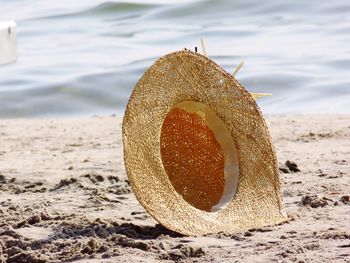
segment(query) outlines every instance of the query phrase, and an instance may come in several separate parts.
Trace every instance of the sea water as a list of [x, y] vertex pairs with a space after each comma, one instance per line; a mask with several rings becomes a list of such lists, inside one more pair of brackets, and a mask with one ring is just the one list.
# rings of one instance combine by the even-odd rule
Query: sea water
[[261, 98], [258, 103], [265, 114], [350, 113], [350, 0], [318, 1], [291, 1], [229, 0], [169, 1], [143, 0], [118, 1], [84, 0], [65, 1], [59, 0], [0, 0], [0, 20], [16, 20], [18, 33], [18, 59], [16, 63], [0, 67], [0, 117], [88, 116], [99, 114], [122, 114], [133, 87], [146, 69], [160, 56], [176, 50], [200, 48], [200, 37], [204, 36], [209, 57], [218, 63], [229, 72], [233, 72], [235, 68], [242, 60], [245, 64], [235, 77], [250, 91], [272, 93], [271, 97]]

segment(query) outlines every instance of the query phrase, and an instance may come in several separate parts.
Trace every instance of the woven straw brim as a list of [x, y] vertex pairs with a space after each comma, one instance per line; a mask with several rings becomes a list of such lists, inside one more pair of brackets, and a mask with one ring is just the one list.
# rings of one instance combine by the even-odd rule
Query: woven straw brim
[[[250, 94], [229, 74], [214, 62], [206, 57], [190, 51], [179, 51], [167, 55], [159, 59], [149, 68], [138, 82], [128, 103], [123, 122], [124, 161], [129, 181], [138, 200], [152, 216], [164, 226], [180, 233], [190, 235], [200, 235], [221, 232], [231, 233], [252, 228], [276, 224], [287, 221], [280, 193], [279, 172], [275, 153], [266, 124], [256, 103]], [[237, 189], [234, 197], [224, 209], [216, 212], [209, 212], [196, 208], [190, 204], [175, 190], [163, 165], [160, 145], [162, 126], [167, 115], [173, 107], [185, 101], [195, 101], [209, 106], [225, 124], [236, 146], [239, 162], [239, 179]]]

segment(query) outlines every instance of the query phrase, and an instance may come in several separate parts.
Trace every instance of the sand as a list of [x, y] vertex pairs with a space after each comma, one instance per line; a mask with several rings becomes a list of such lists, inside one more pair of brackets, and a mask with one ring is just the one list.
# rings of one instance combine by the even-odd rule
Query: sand
[[0, 262], [57, 262], [64, 261], [87, 262], [259, 262], [350, 262], [350, 115], [307, 115], [303, 116], [269, 116], [267, 119], [280, 164], [283, 195], [287, 212], [295, 219], [286, 224], [241, 232], [230, 236], [222, 233], [201, 237], [189, 237], [180, 235], [164, 228], [155, 222], [137, 201], [130, 188], [123, 166], [121, 132], [121, 117], [116, 116], [102, 117], [50, 119], [13, 119], [0, 121]]

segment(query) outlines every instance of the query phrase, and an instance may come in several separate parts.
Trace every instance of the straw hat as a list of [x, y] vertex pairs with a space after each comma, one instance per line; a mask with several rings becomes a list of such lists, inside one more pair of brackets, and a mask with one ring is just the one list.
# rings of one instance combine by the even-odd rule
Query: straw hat
[[124, 160], [129, 181], [138, 200], [153, 217], [167, 228], [188, 235], [200, 235], [221, 232], [231, 233], [246, 229], [281, 223], [287, 220], [280, 193], [279, 173], [275, 153], [266, 124], [255, 101], [236, 79], [207, 57], [194, 52], [185, 50], [169, 54], [156, 61], [144, 74], [135, 87], [128, 103], [123, 122]]

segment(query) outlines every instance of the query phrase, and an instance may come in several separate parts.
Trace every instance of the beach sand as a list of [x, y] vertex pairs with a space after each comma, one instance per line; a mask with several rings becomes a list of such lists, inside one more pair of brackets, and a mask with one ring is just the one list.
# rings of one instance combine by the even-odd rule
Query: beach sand
[[[87, 262], [207, 262], [350, 262], [350, 115], [306, 115], [302, 116], [268, 116], [267, 120], [281, 169], [281, 186], [287, 213], [295, 219], [288, 223], [227, 235], [222, 233], [199, 237], [189, 237], [180, 235], [164, 228], [148, 215], [136, 199], [129, 186], [123, 163], [121, 133], [121, 117], [116, 116], [102, 117], [50, 119], [17, 119], [1, 120], [0, 125], [0, 262], [57, 262], [64, 261]], [[287, 161], [296, 163], [297, 167], [292, 165], [286, 166]]]

